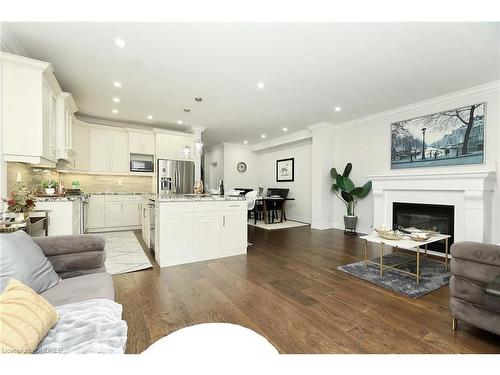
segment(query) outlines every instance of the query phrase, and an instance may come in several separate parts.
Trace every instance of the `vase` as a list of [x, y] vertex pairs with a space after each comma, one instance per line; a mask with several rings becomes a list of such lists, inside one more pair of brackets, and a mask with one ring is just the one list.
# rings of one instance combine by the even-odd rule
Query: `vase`
[[345, 233], [346, 234], [356, 234], [356, 229], [358, 218], [357, 216], [349, 215], [344, 215]]
[[54, 195], [55, 191], [55, 188], [45, 188], [45, 194], [48, 195]]

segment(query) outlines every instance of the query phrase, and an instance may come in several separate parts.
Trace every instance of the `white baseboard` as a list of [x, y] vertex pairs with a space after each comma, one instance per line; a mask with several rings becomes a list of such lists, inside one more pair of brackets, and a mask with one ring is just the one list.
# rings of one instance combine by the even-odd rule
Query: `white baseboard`
[[331, 229], [333, 228], [333, 225], [330, 223], [324, 223], [316, 222], [312, 222], [311, 224], [311, 228], [314, 229], [322, 230]]

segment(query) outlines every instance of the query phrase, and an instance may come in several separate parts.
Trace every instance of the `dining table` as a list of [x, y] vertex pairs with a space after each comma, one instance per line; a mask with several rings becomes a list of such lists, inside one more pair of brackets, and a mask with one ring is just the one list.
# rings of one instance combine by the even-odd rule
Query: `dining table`
[[[286, 214], [285, 210], [286, 202], [295, 200], [295, 198], [284, 198], [280, 196], [256, 196], [256, 203], [261, 201], [263, 206], [263, 210], [264, 222], [267, 224], [271, 224], [275, 223], [273, 218], [270, 221], [269, 216], [269, 209], [268, 205], [270, 202], [283, 201], [282, 206], [280, 212], [280, 221], [275, 222], [277, 223], [281, 223], [286, 220]], [[256, 205], [254, 209], [254, 215], [257, 215]]]

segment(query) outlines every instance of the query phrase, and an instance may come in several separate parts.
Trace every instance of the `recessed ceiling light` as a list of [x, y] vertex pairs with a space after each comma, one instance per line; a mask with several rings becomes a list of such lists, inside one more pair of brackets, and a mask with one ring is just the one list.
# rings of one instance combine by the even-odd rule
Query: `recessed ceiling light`
[[286, 128], [285, 126], [282, 130], [284, 131], [282, 132], [287, 132], [288, 130], [287, 126]]
[[148, 120], [152, 120], [153, 118], [153, 116], [152, 115], [148, 115], [147, 118]]
[[265, 86], [264, 82], [259, 82], [257, 83], [257, 87], [259, 90], [263, 90], [265, 87]]
[[113, 102], [118, 103], [122, 100], [119, 99], [121, 98], [115, 97], [113, 98]]
[[266, 138], [266, 134], [261, 134], [261, 138], [264, 138], [262, 139]]
[[126, 44], [124, 40], [120, 38], [116, 38], [115, 41], [116, 46], [118, 46], [120, 48], [124, 48]]
[[177, 124], [182, 125], [183, 123], [183, 121], [182, 120], [178, 120], [177, 123]]
[[116, 81], [114, 82], [113, 83], [114, 87], [119, 88], [123, 87], [122, 86], [122, 84], [120, 82]]
[[246, 140], [243, 141], [244, 144], [248, 144], [248, 141]]
[[343, 109], [339, 106], [338, 106], [334, 108], [335, 113], [336, 112], [339, 112]]
[[114, 114], [118, 114], [118, 110], [117, 109], [113, 109], [112, 112]]

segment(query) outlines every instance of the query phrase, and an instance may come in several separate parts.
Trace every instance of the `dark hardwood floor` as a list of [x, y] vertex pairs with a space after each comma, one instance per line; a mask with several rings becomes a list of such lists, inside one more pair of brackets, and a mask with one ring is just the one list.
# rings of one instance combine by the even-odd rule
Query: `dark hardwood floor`
[[249, 247], [247, 255], [159, 269], [137, 231], [137, 236], [154, 264], [154, 269], [113, 276], [117, 301], [123, 305], [123, 316], [129, 327], [127, 353], [140, 353], [160, 338], [183, 327], [206, 322], [231, 322], [250, 328], [264, 336], [282, 353], [500, 353], [500, 337], [462, 323], [457, 331], [451, 331], [448, 286], [415, 300], [405, 297], [338, 271], [336, 266], [360, 260], [363, 252], [363, 242], [355, 237], [345, 236], [342, 231], [334, 230], [319, 231], [304, 227], [271, 231], [249, 226], [249, 241], [254, 245]]

